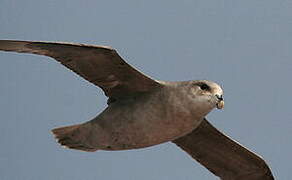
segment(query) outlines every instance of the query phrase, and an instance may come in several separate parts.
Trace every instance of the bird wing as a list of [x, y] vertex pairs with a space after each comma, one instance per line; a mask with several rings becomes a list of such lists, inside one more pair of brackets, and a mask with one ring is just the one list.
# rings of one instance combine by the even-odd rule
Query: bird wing
[[189, 134], [173, 141], [177, 145], [185, 151], [196, 160], [214, 174], [219, 177], [223, 180], [274, 180], [273, 176], [269, 168], [263, 159], [258, 156], [237, 143], [226, 136], [214, 127], [205, 119], [204, 119], [200, 126], [193, 131]]
[[107, 96], [116, 98], [133, 95], [133, 94], [147, 92], [162, 85], [158, 82], [148, 77], [132, 67], [123, 60], [114, 49], [104, 46], [100, 46], [80, 44], [53, 42], [20, 41], [6, 40], [0, 40], [0, 50], [5, 51], [12, 51], [22, 53], [29, 53], [48, 56], [53, 58], [85, 79], [103, 89], [106, 95]]

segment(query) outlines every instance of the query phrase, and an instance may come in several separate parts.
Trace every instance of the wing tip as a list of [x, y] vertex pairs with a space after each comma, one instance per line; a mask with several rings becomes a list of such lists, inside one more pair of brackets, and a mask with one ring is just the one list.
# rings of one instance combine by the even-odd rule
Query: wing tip
[[[28, 44], [35, 44], [35, 45], [40, 43], [43, 44], [52, 44], [61, 45], [78, 46], [83, 47], [96, 48], [108, 50], [115, 51], [116, 53], [116, 50], [110, 46], [102, 45], [94, 45], [82, 43], [75, 43], [60, 41], [43, 41], [25, 40], [20, 40], [4, 39], [0, 39], [0, 50], [9, 51], [14, 51], [12, 50], [8, 50], [4, 48], [8, 46], [11, 48], [12, 47], [19, 47], [20, 45], [24, 46]], [[3, 48], [3, 49], [1, 48], [2, 46]]]

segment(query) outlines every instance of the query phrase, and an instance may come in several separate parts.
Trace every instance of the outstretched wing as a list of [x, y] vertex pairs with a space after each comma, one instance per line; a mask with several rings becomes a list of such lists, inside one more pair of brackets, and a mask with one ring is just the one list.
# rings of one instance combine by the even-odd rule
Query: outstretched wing
[[223, 180], [274, 180], [273, 176], [269, 168], [265, 162], [258, 156], [237, 143], [226, 136], [219, 131], [214, 127], [205, 119], [204, 120], [199, 127], [189, 134], [178, 139], [173, 141], [176, 144], [209, 170], [214, 174], [219, 177]]
[[102, 88], [106, 95], [106, 96], [116, 98], [132, 95], [133, 94], [147, 92], [162, 85], [156, 81], [151, 79], [132, 67], [123, 60], [114, 49], [109, 47], [80, 44], [67, 43], [49, 42], [20, 41], [6, 40], [0, 40], [0, 50], [7, 51], [11, 51], [23, 53], [29, 53], [48, 56], [54, 58], [62, 64], [90, 82]]

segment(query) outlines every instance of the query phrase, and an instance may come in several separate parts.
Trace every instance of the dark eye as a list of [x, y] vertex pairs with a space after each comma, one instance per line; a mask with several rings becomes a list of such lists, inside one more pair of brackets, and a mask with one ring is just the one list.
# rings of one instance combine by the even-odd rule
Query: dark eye
[[199, 84], [199, 87], [203, 90], [207, 91], [211, 89], [210, 88], [207, 84], [201, 83], [203, 84]]

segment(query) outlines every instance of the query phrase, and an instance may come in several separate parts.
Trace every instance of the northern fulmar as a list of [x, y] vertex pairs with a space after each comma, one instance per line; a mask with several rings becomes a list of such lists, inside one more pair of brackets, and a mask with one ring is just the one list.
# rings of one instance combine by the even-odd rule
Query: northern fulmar
[[82, 77], [102, 89], [108, 98], [106, 109], [90, 121], [80, 124], [57, 128], [52, 131], [59, 144], [68, 148], [92, 152], [98, 150], [122, 150], [142, 148], [170, 141], [176, 144], [216, 175], [225, 180], [255, 179], [264, 180], [272, 180], [273, 176], [265, 162], [259, 157], [226, 136], [213, 127], [204, 117], [214, 108], [222, 109], [224, 106], [223, 91], [219, 85], [214, 82], [206, 80], [198, 80], [175, 82], [157, 81], [143, 74], [129, 65], [118, 55], [117, 51], [109, 47], [91, 45], [55, 42], [18, 41], [10, 40], [0, 40], [0, 50], [43, 55], [51, 57]]

